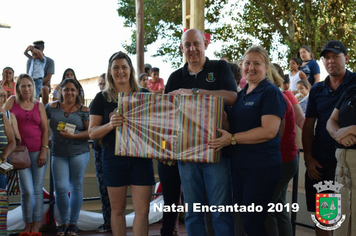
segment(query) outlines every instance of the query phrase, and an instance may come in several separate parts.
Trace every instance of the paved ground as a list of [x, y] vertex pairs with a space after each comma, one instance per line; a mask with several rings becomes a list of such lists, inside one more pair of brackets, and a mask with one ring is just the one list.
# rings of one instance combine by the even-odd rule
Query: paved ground
[[[314, 230], [298, 226], [297, 225], [296, 236], [311, 236], [315, 235]], [[150, 225], [149, 232], [149, 236], [160, 236], [160, 235], [159, 231], [161, 227], [161, 223], [155, 223], [157, 224]], [[79, 231], [79, 236], [108, 236], [112, 234], [108, 232], [106, 233], [97, 233], [94, 231]], [[187, 236], [186, 230], [184, 224], [180, 224], [179, 227], [179, 236]], [[51, 236], [55, 235], [55, 231], [51, 232], [43, 232], [43, 236]], [[132, 228], [128, 228], [127, 231], [127, 236], [131, 236], [133, 235], [132, 230]]]

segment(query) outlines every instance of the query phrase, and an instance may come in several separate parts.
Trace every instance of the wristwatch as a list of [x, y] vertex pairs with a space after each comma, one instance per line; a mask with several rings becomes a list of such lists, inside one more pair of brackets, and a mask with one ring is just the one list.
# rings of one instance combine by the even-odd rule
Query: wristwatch
[[199, 92], [199, 88], [192, 88], [193, 95], [194, 94], [198, 94]]
[[231, 135], [231, 140], [230, 144], [232, 145], [236, 145], [237, 143], [234, 137], [234, 134]]

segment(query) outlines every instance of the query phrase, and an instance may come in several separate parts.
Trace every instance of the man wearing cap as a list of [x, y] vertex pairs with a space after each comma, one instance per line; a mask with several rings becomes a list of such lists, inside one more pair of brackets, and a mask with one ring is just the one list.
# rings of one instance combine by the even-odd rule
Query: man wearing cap
[[[315, 199], [316, 189], [312, 186], [323, 180], [333, 181], [335, 176], [336, 161], [335, 154], [335, 141], [329, 134], [326, 129], [326, 124], [340, 97], [349, 86], [356, 84], [356, 74], [347, 70], [345, 66], [349, 59], [345, 46], [339, 41], [332, 40], [325, 44], [320, 55], [325, 68], [329, 75], [327, 76], [325, 80], [314, 85], [310, 90], [305, 122], [303, 127], [302, 138], [304, 152], [304, 156], [306, 168], [305, 179], [305, 185], [307, 205], [308, 211], [315, 212]], [[332, 235], [332, 231], [325, 231], [315, 226], [316, 235]], [[316, 127], [314, 126], [317, 120]]]
[[[41, 90], [42, 102], [45, 106], [48, 102], [50, 90], [50, 82], [51, 78], [55, 71], [55, 67], [53, 59], [50, 58], [46, 56], [46, 63], [44, 67], [44, 76], [42, 80], [42, 85], [43, 83]], [[34, 46], [38, 46], [43, 54], [44, 48], [44, 41], [36, 41], [32, 43]], [[31, 64], [30, 60], [29, 59], [27, 62], [27, 70], [28, 72]]]
[[[222, 60], [209, 60], [204, 54], [209, 44], [202, 31], [195, 29], [189, 29], [182, 35], [181, 49], [188, 62], [184, 66], [171, 74], [167, 82], [165, 93], [180, 95], [180, 94], [199, 95], [214, 95], [224, 97], [226, 105], [233, 105], [237, 97], [237, 88], [229, 66], [227, 62]], [[232, 204], [231, 181], [229, 159], [222, 157], [220, 163], [190, 163], [179, 161], [178, 166], [183, 192], [184, 200], [188, 205], [188, 212], [186, 212], [185, 224], [188, 236], [206, 235], [206, 227], [204, 217], [204, 212], [193, 212], [193, 203], [205, 205], [207, 196], [209, 205], [218, 206], [224, 206]], [[232, 214], [227, 212], [212, 212], [212, 219], [215, 235], [220, 235], [229, 236], [234, 235], [234, 231]], [[162, 168], [171, 169], [165, 172], [173, 172], [175, 166], [165, 166]]]

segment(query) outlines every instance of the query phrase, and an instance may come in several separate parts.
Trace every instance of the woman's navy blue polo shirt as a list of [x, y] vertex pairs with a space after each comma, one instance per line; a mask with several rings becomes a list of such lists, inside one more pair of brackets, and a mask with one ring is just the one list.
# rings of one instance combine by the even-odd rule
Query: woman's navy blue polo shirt
[[[264, 115], [275, 115], [283, 119], [286, 107], [286, 102], [280, 90], [266, 79], [265, 79], [259, 83], [257, 87], [248, 94], [246, 94], [248, 84], [243, 90], [239, 92], [237, 101], [232, 107], [228, 107], [227, 110], [228, 118], [230, 126], [230, 132], [234, 134], [235, 133], [247, 131], [261, 126], [261, 117]], [[280, 151], [280, 144], [279, 131], [274, 138], [266, 142], [255, 144], [238, 144], [230, 147], [232, 166], [238, 168], [263, 168], [273, 166], [282, 163], [282, 159]]]

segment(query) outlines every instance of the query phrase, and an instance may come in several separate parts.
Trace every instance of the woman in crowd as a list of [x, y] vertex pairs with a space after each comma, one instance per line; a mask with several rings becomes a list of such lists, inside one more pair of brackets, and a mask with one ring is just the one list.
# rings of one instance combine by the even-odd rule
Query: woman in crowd
[[21, 143], [21, 137], [18, 129], [18, 125], [17, 120], [15, 116], [12, 112], [8, 111], [5, 110], [3, 106], [5, 104], [7, 97], [7, 93], [1, 85], [0, 87], [0, 112], [2, 112], [6, 115], [13, 130], [14, 134], [15, 140], [18, 139]]
[[140, 88], [135, 77], [135, 72], [131, 60], [124, 52], [119, 52], [112, 55], [109, 61], [106, 80], [108, 84], [105, 90], [98, 93], [94, 99], [90, 111], [90, 118], [89, 133], [91, 139], [102, 139], [103, 157], [103, 165], [104, 183], [108, 186], [108, 190], [111, 208], [111, 228], [114, 236], [122, 235], [126, 235], [126, 231], [125, 214], [127, 189], [130, 185], [135, 216], [133, 227], [135, 234], [140, 235], [148, 235], [148, 222], [149, 204], [151, 196], [152, 186], [155, 183], [154, 178], [152, 160], [122, 156], [115, 156], [115, 132], [117, 127], [122, 125], [124, 121], [124, 116], [117, 114], [118, 98], [118, 93], [127, 92], [139, 92]]
[[245, 88], [247, 82], [244, 76], [242, 71], [242, 67], [243, 59], [239, 59], [237, 63], [237, 64], [240, 69], [241, 73], [241, 77], [239, 85], [240, 90], [243, 89], [244, 89], [244, 86]]
[[[281, 92], [286, 95], [291, 103], [292, 103], [295, 115], [295, 121], [298, 127], [300, 127], [300, 129], [302, 129], [304, 124], [305, 118], [305, 117], [302, 110], [300, 104], [299, 106], [298, 100], [297, 100], [292, 92], [288, 90], [284, 90]], [[284, 73], [282, 69], [277, 63], [273, 63], [273, 65], [275, 69], [281, 78], [284, 78]]]
[[223, 147], [230, 145], [232, 156], [231, 160], [233, 189], [234, 197], [237, 204], [246, 206], [251, 204], [260, 205], [264, 208], [261, 212], [251, 212], [241, 213], [244, 228], [247, 235], [267, 235], [265, 224], [267, 213], [267, 204], [271, 201], [277, 186], [281, 178], [281, 171], [282, 161], [280, 150], [279, 128], [286, 109], [286, 102], [281, 92], [273, 83], [272, 69], [268, 54], [264, 48], [260, 46], [253, 46], [245, 52], [243, 59], [243, 73], [248, 83], [244, 89], [239, 92], [237, 101], [232, 107], [227, 109], [228, 119], [230, 126], [230, 133], [221, 129], [217, 130], [223, 134], [220, 138], [210, 141], [210, 147], [219, 150]]
[[10, 67], [4, 67], [2, 75], [3, 79], [1, 83], [1, 84], [6, 92], [7, 97], [6, 98], [10, 97], [11, 95], [15, 95], [15, 86], [16, 82], [14, 82], [14, 70]]
[[289, 76], [290, 82], [290, 89], [294, 95], [295, 94], [298, 93], [297, 84], [298, 81], [303, 80], [304, 80], [309, 83], [308, 79], [305, 73], [299, 69], [302, 64], [300, 60], [297, 58], [292, 58], [289, 63], [290, 72]]
[[[12, 128], [8, 118], [10, 114], [3, 109], [2, 108], [2, 107], [6, 100], [6, 93], [4, 89], [0, 86], [0, 150], [1, 160], [2, 162], [6, 162], [8, 157], [12, 152], [15, 148], [15, 139], [14, 132]], [[5, 175], [1, 174], [0, 175], [0, 189], [6, 189], [6, 182]]]
[[[46, 106], [47, 117], [50, 119], [52, 161], [51, 165], [57, 206], [60, 214], [62, 225], [57, 232], [57, 236], [67, 235], [72, 236], [77, 235], [78, 231], [77, 223], [83, 200], [82, 188], [85, 169], [89, 160], [89, 146], [88, 142], [89, 136], [88, 132], [89, 118], [89, 108], [82, 105], [78, 94], [80, 87], [75, 79], [66, 78], [61, 84], [61, 96], [59, 101], [53, 102]], [[70, 189], [70, 198], [68, 195], [68, 189]], [[70, 218], [69, 215], [69, 208], [70, 210]]]
[[48, 137], [48, 131], [47, 118], [44, 105], [36, 100], [36, 94], [32, 77], [27, 74], [20, 74], [16, 82], [15, 91], [16, 95], [9, 98], [4, 105], [4, 110], [10, 110], [16, 117], [21, 138], [21, 145], [27, 147], [29, 151], [31, 162], [31, 167], [19, 171], [21, 186], [21, 204], [23, 215], [23, 219], [25, 223], [25, 232], [39, 232], [39, 224], [42, 217], [43, 201], [43, 192], [42, 190], [44, 177], [47, 165]]
[[335, 178], [336, 182], [343, 184], [340, 192], [341, 194], [341, 203], [342, 207], [341, 210], [342, 214], [346, 214], [346, 220], [333, 234], [337, 236], [352, 235], [356, 235], [356, 227], [355, 223], [356, 215], [356, 142], [356, 86], [354, 85], [346, 90], [340, 99], [327, 123], [327, 129], [331, 137], [335, 139], [337, 148], [336, 153], [337, 164]]
[[309, 96], [310, 85], [307, 81], [303, 80], [299, 81], [297, 83], [298, 94], [296, 94], [296, 97], [301, 107], [304, 114], [305, 115], [308, 102]]
[[[85, 101], [84, 98], [84, 91], [79, 81], [77, 79], [74, 70], [70, 68], [67, 68], [64, 72], [63, 74], [61, 84], [65, 79], [70, 78], [76, 80], [76, 81], [79, 85], [79, 95], [80, 101], [83, 105]], [[55, 88], [53, 92], [53, 100], [59, 100], [61, 97], [61, 88], [59, 83]]]
[[240, 90], [241, 92], [240, 83], [242, 77], [240, 67], [235, 63], [228, 62], [229, 65], [235, 81], [236, 82], [238, 93]]
[[[15, 148], [15, 140], [14, 133], [9, 122], [8, 115], [11, 120], [9, 111], [6, 112], [1, 108], [6, 100], [6, 93], [0, 85], [0, 148], [1, 162], [6, 164], [8, 156], [12, 153]], [[0, 235], [6, 235], [6, 230], [7, 213], [2, 214], [1, 220], [1, 224]], [[4, 174], [0, 174], [0, 191], [6, 191], [6, 178]], [[1, 200], [7, 203], [6, 198], [7, 198], [7, 194], [3, 192]]]
[[[287, 105], [280, 129], [281, 145], [280, 149], [282, 158], [282, 173], [281, 180], [278, 185], [272, 199], [272, 203], [276, 204], [278, 203], [284, 206], [287, 204], [286, 196], [288, 184], [293, 177], [297, 173], [299, 159], [298, 148], [296, 142], [296, 131], [295, 116], [294, 109], [291, 102], [287, 96], [284, 90], [283, 95]], [[279, 236], [292, 236], [292, 226], [290, 218], [289, 213], [285, 207], [282, 211], [274, 212], [269, 212], [266, 222], [266, 227], [268, 235]], [[272, 75], [274, 78], [274, 83], [278, 88], [280, 85], [280, 81], [283, 79], [279, 77], [284, 74], [282, 73], [284, 72], [278, 73], [272, 70]], [[274, 66], [277, 68], [275, 63]]]
[[313, 58], [313, 56], [311, 50], [308, 46], [302, 46], [299, 51], [300, 52], [300, 56], [303, 62], [299, 69], [305, 73], [311, 86], [320, 81], [320, 68], [316, 61]]

